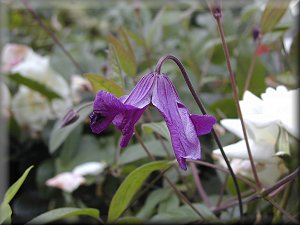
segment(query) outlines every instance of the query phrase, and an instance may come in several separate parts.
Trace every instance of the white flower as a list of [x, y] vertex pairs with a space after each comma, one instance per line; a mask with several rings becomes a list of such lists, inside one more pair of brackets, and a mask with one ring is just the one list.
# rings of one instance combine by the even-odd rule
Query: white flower
[[[299, 89], [288, 91], [284, 86], [279, 86], [276, 90], [269, 88], [262, 95], [262, 100], [248, 91], [245, 92], [243, 99], [240, 103], [247, 132], [250, 147], [253, 159], [260, 179], [263, 185], [268, 186], [272, 185], [282, 175], [287, 172], [287, 169], [280, 158], [276, 154], [276, 146], [280, 132], [283, 128], [292, 135], [298, 137], [296, 109], [296, 96]], [[232, 167], [234, 171], [245, 176], [252, 177], [252, 171], [244, 138], [240, 121], [239, 119], [223, 119], [220, 124], [243, 140], [236, 143], [226, 146], [223, 148], [228, 158], [230, 158]], [[219, 161], [224, 166], [225, 162], [219, 149], [213, 151], [213, 157]]]
[[75, 167], [72, 171], [73, 172], [64, 172], [60, 174], [59, 174], [52, 178], [47, 180], [46, 183], [47, 186], [55, 187], [63, 190], [67, 192], [72, 192], [77, 189], [80, 185], [86, 183], [86, 178], [85, 180], [84, 176], [91, 175], [95, 176], [103, 172], [105, 168], [108, 165], [104, 162], [88, 162], [79, 165]]
[[73, 169], [73, 173], [79, 175], [83, 176], [90, 175], [97, 175], [103, 172], [107, 165], [105, 162], [100, 162], [102, 163], [96, 162], [88, 162], [83, 164], [82, 164], [78, 166]]
[[49, 186], [58, 188], [70, 193], [77, 189], [81, 184], [85, 183], [85, 179], [83, 176], [69, 172], [65, 172], [60, 174], [46, 181], [46, 185]]
[[276, 124], [280, 127], [282, 127], [287, 130], [290, 134], [299, 139], [298, 120], [298, 101], [299, 89], [293, 90], [288, 90], [283, 86], [279, 86], [275, 89], [271, 88], [267, 88], [266, 92], [261, 95], [261, 99], [257, 97], [247, 90], [245, 93], [243, 99], [240, 103], [241, 107], [245, 120], [250, 121], [257, 127], [263, 127], [268, 126], [272, 124]]
[[37, 54], [31, 49], [26, 46], [14, 44], [9, 44], [4, 49], [2, 53], [2, 60], [10, 73], [19, 73], [25, 77], [35, 80], [43, 84], [60, 95], [63, 99], [54, 99], [51, 103], [41, 94], [31, 89], [21, 85], [12, 100], [12, 111], [16, 120], [21, 126], [29, 128], [32, 133], [39, 131], [41, 131], [49, 119], [54, 119], [63, 116], [64, 114], [72, 105], [69, 86], [62, 76], [55, 72], [50, 66], [48, 57], [44, 57]]
[[86, 92], [87, 91], [92, 91], [92, 87], [89, 81], [86, 79], [78, 75], [73, 75], [71, 78], [71, 92], [72, 98], [75, 103], [79, 103], [81, 101], [81, 97], [82, 93]]
[[24, 45], [14, 44], [6, 44], [3, 48], [1, 55], [1, 72], [8, 72], [15, 66], [24, 60], [24, 59], [30, 50], [31, 49]]
[[11, 96], [8, 88], [5, 84], [4, 82], [0, 81], [0, 105], [1, 113], [4, 118], [8, 118], [10, 115], [10, 109], [9, 111], [10, 106]]

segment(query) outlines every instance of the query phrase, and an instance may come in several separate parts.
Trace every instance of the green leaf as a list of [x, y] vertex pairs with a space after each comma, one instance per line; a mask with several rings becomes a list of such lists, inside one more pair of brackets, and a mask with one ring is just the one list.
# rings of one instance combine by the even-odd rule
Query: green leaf
[[129, 204], [134, 196], [141, 187], [143, 183], [147, 178], [153, 171], [166, 169], [171, 166], [170, 162], [168, 161], [156, 161], [144, 165], [136, 169], [126, 177], [126, 178], [118, 189], [113, 198], [110, 205], [109, 210], [108, 219], [108, 223], [112, 223], [114, 221], [119, 218], [119, 217], [123, 212]]
[[202, 221], [209, 222], [214, 221], [214, 222], [218, 221], [217, 217], [212, 213], [212, 211], [202, 204], [193, 204], [194, 207], [200, 212], [203, 217], [203, 218], [199, 217], [199, 215], [192, 210], [189, 206], [183, 206], [176, 209], [173, 209], [173, 211], [158, 214], [153, 217], [148, 221], [151, 223], [160, 223], [185, 224], [190, 223], [198, 221]]
[[96, 93], [100, 90], [102, 90], [107, 91], [112, 93], [117, 97], [119, 97], [125, 94], [124, 90], [117, 84], [113, 81], [103, 76], [94, 74], [85, 74], [84, 76], [89, 80], [92, 85], [94, 93]]
[[124, 47], [127, 52], [128, 53], [129, 53], [128, 57], [131, 57], [135, 64], [136, 64], [136, 61], [134, 52], [129, 40], [126, 30], [122, 28], [121, 27], [118, 31], [119, 35], [120, 33], [120, 38], [119, 36], [121, 43], [125, 44], [124, 45]]
[[61, 127], [63, 122], [63, 118], [59, 119], [54, 126], [53, 130], [51, 132], [49, 142], [49, 151], [50, 153], [54, 153], [58, 148], [65, 140], [71, 132], [74, 129], [87, 118], [88, 115], [92, 112], [93, 108], [93, 102], [89, 102], [77, 106], [74, 110], [78, 113], [79, 117], [76, 121], [66, 126], [62, 127]]
[[173, 192], [169, 197], [159, 204], [158, 211], [160, 213], [168, 212], [172, 212], [174, 210], [179, 207], [180, 203], [180, 202], [176, 194]]
[[119, 218], [116, 223], [117, 224], [143, 224], [143, 221], [140, 219], [136, 217], [121, 217], [123, 218]]
[[30, 166], [16, 182], [11, 186], [10, 187], [6, 192], [3, 200], [3, 204], [4, 203], [10, 204], [9, 203], [13, 198], [16, 194], [20, 188], [21, 186], [24, 182], [30, 171], [33, 167], [34, 166]]
[[36, 217], [27, 223], [28, 224], [44, 224], [59, 220], [65, 218], [69, 217], [82, 215], [87, 216], [89, 216], [99, 220], [99, 212], [97, 209], [91, 208], [83, 208], [85, 209], [77, 208], [69, 208], [65, 207], [67, 208], [59, 208], [52, 210], [51, 210]]
[[149, 194], [145, 203], [141, 209], [137, 214], [136, 216], [141, 219], [146, 220], [153, 214], [156, 206], [161, 202], [165, 200], [171, 196], [172, 190], [169, 188], [163, 188], [165, 189], [161, 189], [155, 190]]
[[127, 32], [127, 36], [128, 36], [138, 45], [142, 47], [145, 47], [146, 45], [144, 38], [142, 37], [138, 34], [128, 30], [125, 30], [126, 34]]
[[44, 96], [50, 101], [54, 100], [52, 99], [62, 98], [61, 96], [51, 89], [45, 85], [39, 82], [32, 79], [28, 78], [16, 73], [17, 74], [10, 74], [8, 77], [13, 81], [20, 85], [22, 85], [26, 86], [31, 89], [38, 92]]
[[289, 5], [290, 1], [288, 0], [269, 0], [268, 4], [267, 4], [265, 9], [262, 15], [260, 22], [260, 26], [262, 33], [266, 33], [274, 28], [283, 16], [285, 13]]
[[116, 38], [112, 35], [109, 35], [108, 37], [108, 41], [113, 47], [113, 48], [115, 51], [121, 66], [125, 73], [130, 76], [135, 76], [137, 68], [135, 58], [132, 54], [131, 50], [129, 50]]
[[160, 121], [162, 122], [154, 122], [142, 124], [142, 128], [144, 132], [155, 132], [157, 133], [168, 140], [171, 141], [170, 134], [169, 132], [166, 124], [165, 121]]
[[2, 203], [0, 206], [0, 224], [3, 224], [1, 223], [6, 222], [6, 224], [11, 224], [11, 220], [12, 210], [8, 203]]
[[108, 44], [108, 48], [107, 52], [108, 60], [109, 64], [107, 74], [108, 74], [112, 77], [118, 77], [120, 80], [123, 79], [122, 76], [122, 69], [118, 58], [117, 55], [116, 51], [112, 44]]
[[[143, 149], [140, 144], [133, 144], [124, 149], [120, 157], [120, 164], [124, 165], [138, 160], [143, 158], [147, 158], [148, 157], [147, 155]], [[158, 140], [153, 140], [149, 141], [146, 141], [145, 144], [149, 150], [152, 155], [162, 157], [166, 157], [166, 153], [161, 144]], [[172, 148], [169, 142], [164, 142], [167, 147], [167, 149], [172, 149]]]
[[9, 223], [11, 222], [11, 218], [12, 212], [11, 208], [9, 205], [10, 202], [14, 197], [24, 182], [30, 171], [33, 167], [34, 166], [30, 166], [16, 182], [11, 186], [9, 188], [5, 193], [3, 201], [0, 206], [0, 224], [2, 224], [5, 220], [8, 224]]

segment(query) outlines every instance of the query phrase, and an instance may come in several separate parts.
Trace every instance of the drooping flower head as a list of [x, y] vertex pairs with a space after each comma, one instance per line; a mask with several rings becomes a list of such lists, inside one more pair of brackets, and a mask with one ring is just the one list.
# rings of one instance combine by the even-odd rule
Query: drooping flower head
[[213, 116], [205, 115], [195, 115], [190, 113], [179, 97], [172, 82], [166, 75], [155, 72], [143, 76], [129, 95], [117, 98], [111, 93], [104, 91], [99, 91], [96, 96], [94, 103], [94, 109], [90, 116], [91, 122], [91, 128], [93, 132], [99, 134], [112, 123], [123, 135], [120, 145], [122, 147], [126, 147], [134, 132], [134, 126], [150, 103], [157, 108], [165, 120], [170, 133], [172, 145], [176, 158], [181, 168], [186, 170], [186, 159], [192, 159], [197, 160], [201, 158], [201, 148], [198, 136], [206, 134], [210, 132], [216, 120]]

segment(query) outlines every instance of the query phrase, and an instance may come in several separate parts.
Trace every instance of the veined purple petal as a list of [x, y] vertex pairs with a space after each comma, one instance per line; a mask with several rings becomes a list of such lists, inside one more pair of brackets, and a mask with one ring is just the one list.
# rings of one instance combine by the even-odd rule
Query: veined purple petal
[[173, 85], [167, 76], [163, 75], [158, 75], [156, 81], [155, 86], [153, 90], [152, 102], [154, 106], [158, 109], [164, 118], [170, 132], [172, 144], [174, 150], [175, 156], [181, 168], [185, 170], [187, 169], [185, 160], [188, 158], [198, 160], [196, 159], [200, 159], [201, 155], [200, 143], [196, 133], [196, 129], [190, 117], [190, 114], [187, 108], [181, 103]]
[[123, 99], [122, 100], [123, 103], [127, 105], [131, 105], [136, 107], [139, 108], [143, 108], [149, 104], [151, 100], [152, 92], [154, 81], [156, 78], [153, 73], [149, 73], [141, 78], [141, 79], [137, 84], [133, 90], [131, 92], [127, 98]]
[[208, 115], [198, 115], [192, 114], [190, 117], [193, 123], [196, 130], [197, 136], [198, 136], [210, 133], [213, 127], [213, 126], [216, 122], [216, 118], [212, 116]]

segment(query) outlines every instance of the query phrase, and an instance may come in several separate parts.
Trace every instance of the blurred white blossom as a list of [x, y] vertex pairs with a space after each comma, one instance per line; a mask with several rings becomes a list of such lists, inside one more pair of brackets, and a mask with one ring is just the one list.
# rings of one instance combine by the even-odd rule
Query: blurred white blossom
[[77, 189], [80, 185], [86, 183], [86, 179], [83, 177], [89, 175], [95, 176], [100, 174], [103, 172], [107, 165], [105, 162], [88, 162], [79, 165], [75, 167], [72, 171], [73, 172], [64, 172], [59, 174], [52, 178], [47, 180], [46, 183], [47, 186], [55, 187], [67, 192], [72, 192]]
[[10, 115], [10, 105], [11, 97], [10, 92], [8, 88], [5, 84], [4, 82], [0, 81], [0, 104], [1, 113], [4, 118], [8, 118]]
[[[257, 97], [247, 90], [245, 93], [243, 99], [240, 103], [245, 123], [251, 151], [259, 177], [263, 185], [268, 186], [272, 185], [282, 175], [288, 171], [282, 160], [278, 156], [277, 152], [278, 139], [281, 133], [285, 130], [295, 137], [299, 138], [297, 127], [298, 127], [296, 109], [296, 97], [299, 90], [287, 90], [284, 86], [280, 86], [275, 89], [269, 88], [261, 95], [261, 99]], [[245, 141], [243, 135], [241, 124], [239, 119], [223, 119], [220, 124], [243, 140], [224, 147], [224, 150], [228, 158], [231, 159], [231, 164], [235, 172], [248, 177], [252, 177], [252, 172]], [[213, 157], [219, 161], [219, 163], [225, 166], [225, 162], [219, 149], [213, 151]]]
[[55, 187], [67, 192], [72, 192], [78, 188], [81, 184], [85, 183], [85, 179], [83, 176], [69, 172], [65, 172], [60, 174], [46, 181], [46, 185], [51, 187]]
[[71, 78], [71, 92], [72, 98], [75, 103], [79, 103], [82, 99], [81, 95], [85, 92], [89, 91], [90, 92], [92, 91], [92, 87], [89, 81], [81, 76], [79, 75], [73, 75]]
[[49, 58], [38, 55], [30, 48], [26, 46], [14, 44], [9, 44], [3, 48], [2, 59], [6, 72], [17, 73], [39, 82], [54, 91], [62, 97], [62, 99], [54, 99], [51, 103], [41, 94], [21, 84], [17, 92], [12, 99], [12, 111], [16, 120], [21, 126], [26, 127], [32, 132], [41, 131], [49, 119], [53, 119], [61, 117], [72, 105], [70, 90], [68, 84], [61, 75], [55, 72], [51, 67], [49, 63]]
[[86, 162], [88, 163], [84, 163], [78, 166], [73, 169], [73, 173], [79, 175], [83, 176], [88, 175], [97, 175], [103, 172], [107, 165], [105, 162], [100, 162], [102, 163], [96, 162]]

